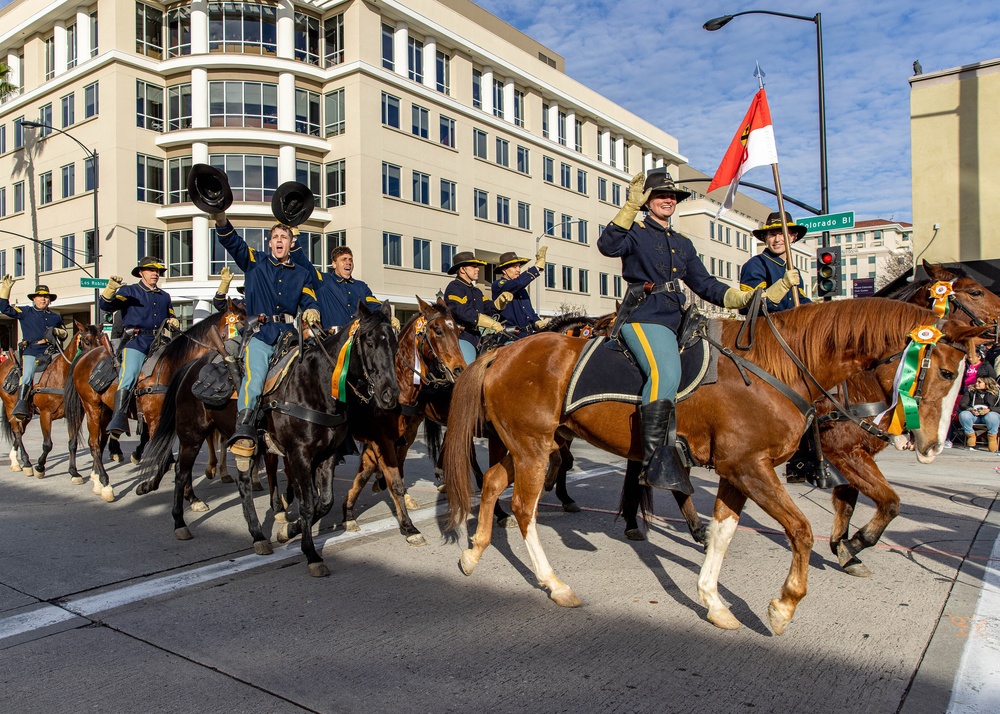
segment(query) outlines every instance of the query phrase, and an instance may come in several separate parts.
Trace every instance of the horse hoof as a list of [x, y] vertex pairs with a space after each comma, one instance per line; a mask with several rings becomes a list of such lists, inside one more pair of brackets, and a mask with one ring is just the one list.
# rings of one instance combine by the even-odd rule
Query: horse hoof
[[440, 493], [445, 493], [446, 491], [446, 485], [443, 481], [436, 486], [437, 491]]
[[264, 491], [264, 488], [260, 481], [255, 478], [252, 482], [251, 487], [253, 492], [260, 492]]
[[30, 478], [35, 476], [33, 475], [35, 475], [33, 470], [32, 467], [27, 467], [23, 469], [23, 475]]
[[260, 541], [255, 541], [253, 547], [256, 554], [261, 555], [269, 555], [273, 554], [273, 549], [271, 543], [265, 539]]
[[287, 513], [283, 511], [280, 511], [274, 514], [274, 519], [275, 523], [288, 523]]
[[[134, 465], [138, 465], [141, 463], [139, 458], [137, 458], [134, 454], [130, 456], [130, 462]], [[115, 458], [115, 455], [111, 456], [114, 460], [121, 461], [121, 458]]]
[[645, 541], [646, 537], [642, 530], [638, 528], [633, 528], [631, 529], [626, 529], [624, 533], [627, 539], [634, 541]]
[[22, 467], [18, 463], [14, 462], [12, 462], [10, 466], [11, 471], [18, 472], [22, 471]]
[[280, 527], [277, 531], [276, 536], [276, 540], [280, 543], [285, 543], [289, 541], [290, 537], [288, 533], [288, 524], [286, 523]]
[[416, 533], [418, 534], [413, 534], [406, 537], [407, 543], [413, 546], [422, 546], [427, 545], [427, 541], [425, 539], [422, 534]]
[[714, 625], [722, 629], [735, 630], [741, 628], [741, 623], [732, 614], [728, 609], [723, 607], [715, 610], [709, 610], [707, 618]]
[[352, 519], [344, 522], [343, 525], [345, 531], [355, 532], [359, 532], [361, 530], [359, 525], [356, 520]]
[[92, 484], [92, 492], [96, 495], [101, 495], [102, 486], [99, 478], [95, 478], [94, 476], [91, 476]]
[[702, 525], [690, 532], [694, 541], [699, 544], [707, 547], [707, 526]]
[[115, 453], [111, 453], [110, 455], [110, 459], [115, 462], [121, 463], [123, 460], [123, 454]]
[[320, 562], [321, 563], [311, 563], [308, 565], [310, 577], [328, 577], [330, 574], [330, 570], [324, 563]]
[[82, 485], [86, 482], [83, 478], [83, 477], [76, 475], [78, 476], [73, 476], [71, 479], [71, 484], [76, 485]]
[[140, 482], [136, 487], [136, 495], [145, 495], [150, 492], [148, 483], [144, 482]]
[[232, 476], [227, 473], [222, 476], [220, 480], [224, 483], [234, 483], [234, 478], [233, 480]]
[[175, 529], [174, 533], [176, 540], [189, 540], [193, 539], [193, 536], [187, 527], [183, 527]]
[[855, 558], [843, 567], [844, 572], [852, 576], [862, 578], [867, 578], [872, 577], [873, 573], [863, 562]]
[[215, 469], [211, 467], [206, 467], [204, 473], [205, 477], [209, 480], [213, 480], [215, 477]]
[[791, 617], [787, 617], [779, 610], [780, 602], [778, 599], [772, 599], [768, 607], [768, 618], [774, 634], [778, 636], [782, 635], [791, 621]]
[[190, 503], [190, 507], [193, 512], [205, 512], [209, 511], [209, 505], [205, 502], [201, 500], [195, 500]]
[[571, 500], [562, 504], [563, 510], [570, 513], [578, 513], [582, 511], [580, 507], [575, 501]]
[[114, 492], [112, 486], [108, 485], [103, 487], [100, 493], [102, 500], [108, 503], [111, 503], [115, 501], [116, 497]]
[[471, 549], [466, 549], [463, 553], [460, 559], [460, 568], [466, 576], [470, 576], [473, 572], [478, 562]]
[[409, 494], [404, 494], [404, 503], [407, 509], [412, 510], [418, 510], [420, 506]]
[[550, 598], [557, 604], [563, 607], [574, 608], [582, 605], [581, 601], [569, 587], [564, 587], [550, 593]]
[[497, 518], [496, 525], [501, 528], [514, 528], [518, 526], [516, 519], [512, 515], [508, 514]]
[[45, 476], [45, 470], [36, 468], [35, 473], [35, 478], [38, 479], [43, 479]]

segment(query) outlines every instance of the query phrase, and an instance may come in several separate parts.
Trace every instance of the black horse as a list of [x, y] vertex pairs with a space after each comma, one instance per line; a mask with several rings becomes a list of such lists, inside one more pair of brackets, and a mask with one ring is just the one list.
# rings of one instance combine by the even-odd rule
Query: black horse
[[[356, 413], [360, 402], [372, 403], [381, 410], [393, 409], [397, 404], [399, 389], [393, 364], [397, 338], [391, 327], [389, 303], [372, 312], [361, 302], [355, 327], [348, 326], [337, 334], [310, 338], [277, 389], [261, 398], [267, 417], [267, 448], [284, 455], [287, 475], [299, 505], [299, 519], [283, 526], [278, 538], [281, 542], [302, 534], [301, 548], [306, 557], [310, 574], [319, 577], [330, 573], [313, 545], [312, 528], [333, 506], [333, 477], [337, 447], [348, 433], [348, 416]], [[192, 394], [191, 388], [210, 356], [202, 356], [178, 371], [171, 383], [161, 411], [159, 424], [143, 461], [144, 475], [154, 475], [169, 461], [175, 437], [179, 439], [172, 513], [176, 537], [183, 541], [192, 537], [183, 519], [183, 498], [200, 447], [214, 429], [231, 436], [235, 427], [236, 405], [232, 399], [222, 410], [209, 408]], [[247, 470], [240, 469], [237, 480], [245, 517], [257, 554], [272, 554], [271, 543], [263, 532], [253, 504], [251, 478], [257, 467], [254, 463]], [[348, 341], [353, 340], [346, 368], [346, 405], [331, 394], [338, 357]], [[264, 444], [258, 444], [258, 455], [264, 451]]]

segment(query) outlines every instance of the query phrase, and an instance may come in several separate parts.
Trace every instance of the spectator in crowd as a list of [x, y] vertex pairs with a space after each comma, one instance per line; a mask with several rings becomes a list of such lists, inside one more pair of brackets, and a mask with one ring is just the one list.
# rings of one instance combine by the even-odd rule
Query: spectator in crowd
[[968, 389], [960, 401], [958, 419], [965, 436], [966, 444], [970, 449], [975, 447], [977, 438], [973, 426], [977, 424], [985, 424], [987, 428], [987, 443], [989, 452], [998, 452], [998, 430], [1000, 430], [1000, 388], [995, 378], [979, 377], [975, 380], [973, 387]]

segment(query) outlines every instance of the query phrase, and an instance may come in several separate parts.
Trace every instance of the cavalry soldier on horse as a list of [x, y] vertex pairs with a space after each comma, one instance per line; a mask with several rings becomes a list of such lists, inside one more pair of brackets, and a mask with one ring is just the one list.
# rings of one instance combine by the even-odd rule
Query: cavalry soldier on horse
[[123, 286], [123, 277], [111, 276], [100, 297], [100, 308], [107, 312], [122, 311], [123, 345], [113, 416], [107, 428], [108, 433], [117, 436], [128, 429], [128, 415], [134, 395], [133, 390], [156, 333], [162, 325], [173, 332], [179, 330], [180, 324], [173, 312], [170, 295], [156, 286], [167, 267], [157, 258], [145, 255], [130, 273], [141, 280], [137, 283]]
[[[612, 331], [613, 338], [619, 333], [646, 378], [640, 410], [643, 450], [642, 482], [657, 487], [690, 491], [689, 476], [673, 444], [675, 400], [681, 371], [677, 333], [685, 300], [682, 283], [708, 302], [731, 309], [743, 308], [750, 302], [753, 293], [732, 288], [710, 275], [702, 263], [690, 239], [674, 231], [669, 224], [677, 203], [692, 195], [676, 185], [665, 168], [655, 168], [646, 175], [640, 172], [632, 179], [626, 203], [605, 229], [598, 242], [598, 248], [603, 255], [622, 258], [622, 273], [629, 287]], [[788, 270], [783, 278], [764, 293], [773, 302], [779, 302], [791, 286], [799, 282], [797, 271]], [[641, 209], [648, 213], [644, 222], [634, 220]]]
[[507, 252], [499, 255], [499, 263], [496, 269], [502, 276], [492, 283], [492, 295], [495, 301], [503, 292], [511, 293], [514, 297], [500, 312], [508, 327], [514, 326], [527, 333], [545, 328], [551, 320], [540, 318], [532, 306], [527, 287], [531, 282], [539, 277], [546, 264], [547, 245], [543, 247], [537, 252], [533, 266], [524, 271], [521, 266], [531, 262], [528, 258], [518, 257], [515, 252]]
[[445, 292], [445, 300], [453, 312], [457, 323], [463, 328], [460, 337], [460, 347], [468, 365], [475, 360], [480, 337], [478, 329], [483, 328], [499, 332], [505, 327], [489, 314], [494, 310], [501, 311], [513, 300], [513, 295], [508, 291], [501, 292], [494, 300], [489, 300], [475, 284], [479, 277], [480, 269], [487, 262], [477, 259], [472, 251], [463, 251], [456, 254], [448, 273], [457, 277], [447, 285]]
[[[740, 286], [743, 291], [752, 292], [759, 288], [768, 288], [783, 278], [790, 264], [790, 246], [786, 246], [782, 228], [782, 221], [780, 212], [771, 212], [762, 227], [752, 231], [753, 235], [765, 244], [764, 250], [747, 261], [740, 272]], [[786, 211], [783, 218], [792, 242], [798, 242], [807, 232], [806, 227], [795, 223]], [[768, 301], [767, 308], [769, 312], [777, 312], [792, 308], [795, 305], [791, 289], [778, 303]], [[799, 293], [799, 303], [811, 302], [803, 289], [801, 277], [799, 283], [795, 286]], [[748, 308], [742, 308], [740, 314], [746, 314]]]
[[22, 375], [18, 400], [12, 412], [12, 417], [23, 420], [29, 418], [32, 412], [30, 400], [33, 380], [38, 359], [44, 354], [49, 347], [47, 331], [51, 328], [53, 336], [60, 340], [65, 339], [67, 333], [61, 316], [49, 310], [49, 305], [56, 299], [57, 295], [50, 293], [46, 285], [38, 285], [34, 293], [27, 294], [33, 304], [22, 309], [11, 305], [9, 301], [11, 291], [14, 281], [9, 275], [5, 275], [0, 284], [0, 312], [20, 322], [23, 338], [22, 345]]

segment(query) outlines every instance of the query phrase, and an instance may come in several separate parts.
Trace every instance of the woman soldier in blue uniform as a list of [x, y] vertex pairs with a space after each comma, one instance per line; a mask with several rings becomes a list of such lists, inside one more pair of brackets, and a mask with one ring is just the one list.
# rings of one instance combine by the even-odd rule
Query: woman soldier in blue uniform
[[[786, 272], [790, 251], [786, 249], [782, 226], [781, 213], [771, 212], [762, 227], [752, 231], [754, 236], [765, 244], [765, 249], [759, 254], [749, 259], [744, 265], [740, 273], [740, 286], [743, 291], [751, 292], [759, 288], [768, 288], [782, 279]], [[786, 212], [784, 221], [793, 244], [806, 235], [807, 227], [795, 224], [790, 215]], [[768, 300], [767, 307], [770, 312], [777, 312], [792, 308], [794, 304], [793, 294], [790, 290], [777, 304]], [[801, 277], [796, 287], [799, 291], [800, 304], [811, 302], [802, 288]], [[742, 308], [740, 314], [747, 314], [747, 308]]]
[[[656, 487], [692, 492], [688, 474], [672, 443], [666, 443], [674, 417], [676, 392], [679, 384], [681, 367], [676, 334], [685, 300], [681, 282], [709, 303], [737, 310], [749, 304], [752, 294], [729, 286], [708, 274], [690, 239], [670, 228], [670, 219], [678, 202], [689, 197], [691, 193], [678, 187], [664, 168], [656, 168], [646, 176], [641, 171], [632, 179], [626, 203], [598, 239], [598, 248], [603, 255], [622, 258], [622, 275], [630, 285], [615, 325], [646, 378], [640, 410], [643, 446], [642, 481]], [[791, 285], [798, 282], [798, 275], [791, 271], [765, 294], [773, 301], [779, 301]], [[647, 210], [646, 221], [635, 221], [636, 216], [641, 209]]]
[[37, 285], [35, 292], [27, 295], [33, 304], [22, 309], [11, 305], [9, 301], [10, 294], [14, 281], [9, 275], [5, 275], [0, 284], [0, 312], [20, 322], [24, 347], [22, 358], [22, 375], [18, 400], [12, 412], [12, 417], [22, 420], [29, 418], [32, 411], [30, 400], [33, 376], [36, 370], [37, 360], [49, 346], [45, 334], [49, 328], [53, 328], [53, 335], [60, 340], [65, 339], [67, 333], [61, 316], [48, 310], [49, 306], [58, 296], [50, 293], [46, 285]]
[[487, 264], [469, 251], [464, 251], [456, 254], [448, 273], [457, 277], [445, 288], [445, 300], [455, 316], [456, 321], [462, 328], [459, 344], [467, 365], [475, 360], [480, 337], [478, 327], [500, 332], [504, 326], [489, 314], [495, 311], [502, 311], [513, 298], [511, 292], [503, 292], [493, 300], [487, 299], [482, 292], [474, 283], [479, 278], [480, 268]]
[[542, 329], [549, 323], [549, 319], [539, 317], [532, 305], [527, 287], [531, 282], [539, 277], [546, 263], [547, 246], [542, 246], [536, 255], [533, 266], [524, 271], [521, 267], [531, 261], [527, 258], [518, 257], [514, 251], [500, 254], [497, 270], [502, 276], [492, 283], [492, 294], [495, 300], [504, 292], [512, 293], [513, 299], [500, 311], [507, 327], [514, 326], [527, 333]]
[[134, 394], [133, 390], [156, 333], [162, 323], [171, 331], [179, 330], [180, 324], [173, 312], [170, 295], [156, 286], [167, 267], [157, 258], [146, 255], [130, 273], [141, 280], [137, 283], [123, 286], [123, 277], [112, 275], [101, 295], [99, 307], [106, 312], [122, 311], [125, 346], [121, 353], [121, 362], [113, 416], [107, 428], [108, 433], [117, 436], [128, 429], [128, 414]]

